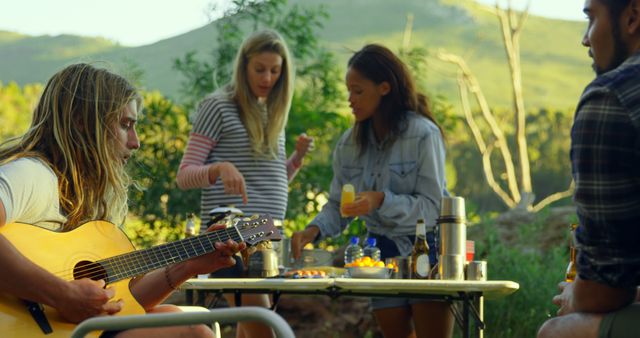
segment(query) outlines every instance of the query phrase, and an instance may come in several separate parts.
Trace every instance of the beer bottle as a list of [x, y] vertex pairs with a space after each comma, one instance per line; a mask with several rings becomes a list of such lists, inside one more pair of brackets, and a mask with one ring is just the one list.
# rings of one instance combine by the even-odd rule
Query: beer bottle
[[576, 251], [575, 234], [578, 224], [570, 224], [570, 234], [569, 243], [570, 255], [570, 259], [569, 263], [567, 267], [565, 281], [569, 282], [573, 282], [575, 279], [577, 271], [576, 270], [576, 256], [577, 252]]
[[416, 235], [411, 257], [411, 279], [428, 279], [431, 268], [429, 258], [429, 247], [426, 238], [426, 226], [423, 219], [418, 219], [416, 226]]

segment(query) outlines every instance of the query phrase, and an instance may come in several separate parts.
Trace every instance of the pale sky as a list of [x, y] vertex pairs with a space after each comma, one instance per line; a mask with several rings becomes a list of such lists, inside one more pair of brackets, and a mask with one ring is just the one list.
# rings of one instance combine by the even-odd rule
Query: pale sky
[[[118, 42], [126, 46], [137, 46], [149, 44], [193, 30], [207, 24], [212, 16], [220, 15], [220, 12], [212, 14], [208, 9], [213, 5], [220, 9], [228, 5], [231, 0], [57, 0], [0, 0], [0, 30], [6, 30], [29, 35], [50, 35], [69, 34], [94, 37], [99, 36]], [[513, 7], [522, 10], [527, 1], [531, 1], [530, 12], [541, 16], [574, 20], [585, 20], [582, 11], [584, 0], [511, 0]], [[497, 1], [504, 6], [508, 0], [477, 0], [479, 2], [495, 6]]]
[[509, 2], [512, 4], [513, 8], [521, 10], [525, 8], [527, 3], [530, 3], [529, 12], [532, 14], [552, 18], [580, 21], [586, 21], [586, 17], [582, 11], [585, 0], [503, 0], [475, 0], [478, 2], [489, 5], [495, 5], [497, 3], [503, 7]]
[[99, 36], [115, 41], [127, 46], [136, 46], [149, 44], [193, 30], [207, 24], [211, 13], [208, 9], [211, 5], [226, 6], [231, 0], [37, 0], [0, 0], [0, 30], [12, 31], [29, 35], [50, 35], [69, 34], [94, 37]]

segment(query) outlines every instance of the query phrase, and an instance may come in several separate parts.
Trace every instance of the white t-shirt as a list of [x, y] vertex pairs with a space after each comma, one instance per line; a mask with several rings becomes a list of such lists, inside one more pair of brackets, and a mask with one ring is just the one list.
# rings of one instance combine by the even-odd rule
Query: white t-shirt
[[0, 166], [0, 199], [5, 206], [6, 224], [17, 222], [31, 224], [56, 231], [60, 230], [67, 219], [60, 211], [57, 177], [51, 169], [39, 160], [34, 158], [22, 158]]

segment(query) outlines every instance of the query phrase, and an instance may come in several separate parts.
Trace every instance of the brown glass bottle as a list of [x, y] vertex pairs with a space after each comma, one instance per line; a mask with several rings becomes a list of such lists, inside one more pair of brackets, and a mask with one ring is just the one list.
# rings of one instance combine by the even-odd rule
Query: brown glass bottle
[[576, 268], [576, 256], [577, 252], [576, 251], [575, 234], [578, 224], [570, 224], [570, 235], [569, 242], [570, 256], [570, 260], [566, 272], [565, 281], [569, 282], [573, 282], [575, 279], [577, 271]]
[[416, 235], [411, 257], [411, 279], [428, 279], [431, 268], [429, 258], [429, 247], [426, 238], [426, 226], [423, 219], [418, 219], [416, 226]]

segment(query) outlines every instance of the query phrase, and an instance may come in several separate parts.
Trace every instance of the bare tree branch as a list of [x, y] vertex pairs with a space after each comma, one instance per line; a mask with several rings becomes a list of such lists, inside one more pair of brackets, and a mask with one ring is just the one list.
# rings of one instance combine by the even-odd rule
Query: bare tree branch
[[[490, 108], [475, 76], [469, 69], [465, 61], [460, 56], [438, 51], [437, 58], [445, 62], [453, 64], [458, 68], [458, 85], [464, 114], [482, 158], [483, 169], [488, 185], [509, 208], [516, 208], [536, 212], [553, 202], [571, 195], [574, 188], [573, 181], [568, 190], [555, 193], [545, 198], [535, 206], [533, 204], [535, 197], [532, 186], [528, 148], [526, 136], [526, 117], [521, 70], [520, 45], [519, 40], [529, 14], [530, 0], [527, 2], [526, 9], [519, 14], [512, 9], [511, 1], [507, 0], [506, 9], [502, 9], [497, 0], [495, 8], [479, 7], [496, 15], [499, 21], [503, 43], [509, 66], [513, 100], [513, 112], [515, 131], [516, 154], [518, 170], [516, 175], [515, 164], [503, 131], [499, 126], [493, 113]], [[506, 177], [507, 191], [503, 189], [496, 179], [494, 174], [491, 160], [494, 147], [498, 149], [504, 163]], [[473, 116], [470, 106], [469, 92], [473, 95], [480, 109], [482, 116], [495, 140], [491, 142], [486, 141], [477, 123], [479, 117]]]
[[492, 143], [482, 155], [483, 170], [487, 179], [487, 183], [498, 196], [502, 199], [509, 209], [513, 209], [517, 204], [499, 185], [496, 181], [495, 181], [491, 163], [491, 154], [494, 147]]
[[515, 15], [510, 6], [507, 11], [500, 9], [496, 4], [496, 14], [499, 18], [506, 55], [509, 63], [513, 94], [515, 125], [515, 133], [517, 156], [519, 163], [519, 178], [521, 189], [523, 193], [532, 193], [532, 187], [529, 158], [527, 150], [526, 128], [526, 112], [524, 102], [522, 87], [520, 56], [518, 37], [523, 27], [522, 22], [515, 22]]
[[458, 66], [464, 79], [468, 89], [474, 96], [480, 108], [483, 117], [489, 126], [492, 133], [496, 139], [497, 146], [503, 159], [507, 178], [507, 183], [512, 201], [520, 201], [520, 189], [518, 188], [514, 165], [505, 135], [495, 119], [495, 118], [480, 87], [476, 78], [471, 72], [463, 59], [456, 55], [438, 51], [437, 56], [440, 60], [451, 63]]
[[574, 193], [575, 187], [575, 182], [572, 180], [570, 185], [568, 189], [564, 191], [555, 193], [548, 196], [541, 201], [532, 208], [532, 212], [537, 212], [541, 210], [548, 205], [554, 202], [564, 198], [569, 197]]
[[405, 29], [403, 35], [403, 41], [402, 46], [403, 50], [408, 51], [411, 39], [413, 24], [414, 16], [412, 13], [408, 13], [410, 14], [407, 14], [407, 23], [406, 21]]
[[463, 112], [466, 120], [471, 130], [480, 153], [485, 153], [487, 148], [481, 133], [480, 129], [472, 115], [471, 109], [469, 105], [468, 89], [463, 75], [459, 73], [458, 79], [458, 83], [459, 91], [461, 99]]
[[469, 104], [468, 89], [463, 75], [461, 73], [458, 77], [458, 85], [464, 114], [467, 122], [471, 130], [477, 145], [482, 156], [483, 170], [486, 179], [489, 186], [508, 207], [511, 208], [515, 206], [515, 202], [513, 200], [500, 186], [495, 179], [490, 160], [490, 156], [493, 148], [493, 144], [489, 147], [486, 146], [479, 127], [476, 123], [471, 111]]

